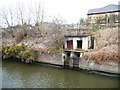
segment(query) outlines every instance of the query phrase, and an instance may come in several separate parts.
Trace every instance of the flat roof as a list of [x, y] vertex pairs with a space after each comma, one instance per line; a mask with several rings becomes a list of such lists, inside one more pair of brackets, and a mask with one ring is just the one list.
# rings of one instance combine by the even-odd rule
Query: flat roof
[[64, 37], [87, 37], [92, 35], [84, 34], [82, 35], [64, 35]]

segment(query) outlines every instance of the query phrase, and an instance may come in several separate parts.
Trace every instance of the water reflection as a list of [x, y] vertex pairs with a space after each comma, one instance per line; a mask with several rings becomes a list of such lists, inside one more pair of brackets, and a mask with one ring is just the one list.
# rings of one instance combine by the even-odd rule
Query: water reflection
[[26, 64], [14, 62], [3, 62], [3, 66], [2, 77], [3, 75], [2, 82], [3, 88], [23, 88], [21, 87], [28, 88], [78, 88], [101, 88], [99, 87], [108, 88], [114, 88], [118, 87], [118, 80], [117, 78], [103, 77], [105, 76], [94, 75], [88, 74], [81, 72], [71, 70], [63, 69], [59, 69], [51, 67], [43, 66], [42, 65]]

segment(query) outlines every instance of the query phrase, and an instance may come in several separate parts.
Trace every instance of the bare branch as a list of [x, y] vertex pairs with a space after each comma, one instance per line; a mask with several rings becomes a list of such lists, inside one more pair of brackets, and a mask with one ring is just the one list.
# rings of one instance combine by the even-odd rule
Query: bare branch
[[3, 8], [0, 12], [0, 17], [2, 17], [3, 21], [6, 21], [4, 23], [8, 26], [6, 27], [10, 27], [10, 23], [8, 17], [8, 13], [6, 9], [3, 10]]

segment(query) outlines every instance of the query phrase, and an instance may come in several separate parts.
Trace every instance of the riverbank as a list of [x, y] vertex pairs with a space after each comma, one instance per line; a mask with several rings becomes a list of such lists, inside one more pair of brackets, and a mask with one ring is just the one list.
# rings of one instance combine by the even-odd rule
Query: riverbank
[[[120, 74], [119, 69], [118, 61], [119, 63], [118, 56], [118, 52], [117, 54], [118, 49], [117, 47], [118, 43], [118, 39], [116, 33], [117, 33], [117, 28], [113, 29], [109, 29], [98, 31], [97, 35], [96, 33], [95, 35], [97, 40], [95, 46], [96, 44], [95, 50], [90, 51], [90, 50], [84, 53], [84, 59], [80, 61], [79, 65], [79, 69], [82, 69], [90, 71], [97, 71], [111, 73]], [[52, 38], [50, 38], [50, 35], [37, 37], [36, 34], [34, 35], [33, 34], [29, 34], [34, 36], [35, 37], [28, 36], [22, 40], [17, 44], [19, 44], [23, 43], [27, 48], [32, 49], [36, 51], [38, 51], [38, 59], [35, 60], [35, 62], [42, 63], [51, 64], [56, 66], [57, 65], [64, 66], [62, 60], [62, 51], [54, 53], [51, 53], [51, 48], [55, 48], [56, 45], [54, 47], [52, 40], [55, 40]], [[3, 40], [5, 43], [2, 45], [12, 45], [14, 42], [15, 37], [14, 39], [7, 39]], [[105, 32], [107, 33], [104, 36], [104, 33]], [[109, 35], [106, 35], [108, 34], [107, 32], [109, 32]], [[57, 43], [55, 41], [54, 44], [56, 44]], [[104, 41], [102, 44], [101, 41]], [[112, 36], [116, 35], [115, 37]], [[8, 41], [5, 42], [5, 40], [6, 40]], [[38, 32], [37, 35], [39, 35]], [[103, 39], [103, 36], [105, 37]], [[60, 45], [61, 47], [63, 46], [61, 45]], [[102, 50], [102, 51], [100, 50], [101, 48]], [[36, 33], [37, 31], [34, 32]], [[114, 35], [113, 34], [114, 31]], [[65, 34], [64, 32], [63, 34]], [[110, 37], [110, 41], [109, 39]], [[63, 40], [62, 38], [61, 40]], [[98, 48], [98, 52], [97, 50]], [[105, 41], [104, 39], [105, 38]], [[113, 45], [114, 44], [116, 45]]]
[[89, 74], [93, 74], [105, 76], [112, 77], [119, 77], [120, 74], [119, 73], [115, 73], [103, 71], [97, 70], [93, 70], [86, 68], [87, 69], [83, 68], [70, 68], [72, 67], [67, 68], [61, 65], [48, 63], [42, 62], [38, 62], [36, 61], [32, 63], [42, 65], [46, 66], [51, 67], [57, 68], [66, 69], [67, 69], [80, 72], [84, 72]]
[[[30, 49], [25, 49], [25, 48], [24, 44], [20, 44], [22, 45], [14, 46], [15, 45], [11, 46], [6, 46], [6, 49], [4, 46], [2, 53], [3, 51], [3, 57], [7, 58], [5, 59], [9, 58], [14, 57], [18, 59], [22, 59], [20, 61], [27, 63], [28, 61], [28, 63], [31, 62], [35, 62], [44, 64], [54, 66], [58, 66], [63, 68], [67, 67], [64, 64], [63, 60], [62, 62], [62, 53], [52, 53], [37, 51], [37, 54], [33, 53], [31, 53], [33, 52], [28, 50]], [[104, 63], [105, 64], [98, 64], [92, 60], [87, 61], [83, 59], [81, 59], [78, 64], [79, 64], [77, 68], [78, 69], [75, 69], [75, 68], [71, 66], [67, 66], [68, 69], [78, 70], [78, 71], [83, 70], [87, 71], [89, 73], [94, 73], [99, 74], [103, 73], [101, 74], [109, 76], [108, 74], [112, 74], [120, 75], [119, 67], [115, 65], [116, 66], [110, 65], [108, 65]], [[22, 54], [18, 54], [21, 53], [22, 51], [23, 55]], [[37, 59], [36, 56], [36, 54], [37, 55]], [[31, 56], [32, 58], [32, 59], [30, 58]], [[22, 57], [20, 56], [22, 55]]]
[[[99, 74], [101, 74], [109, 76], [110, 74], [113, 75], [120, 75], [119, 67], [118, 66], [114, 66], [103, 64], [99, 65], [101, 64], [97, 64], [92, 61], [80, 60], [79, 64], [79, 68], [76, 69], [72, 67], [67, 67], [68, 69], [79, 70], [77, 71], [83, 70], [89, 73], [93, 73], [101, 75]], [[45, 54], [40, 56], [38, 62], [36, 59], [35, 63], [39, 63], [52, 66], [53, 67], [65, 68], [62, 62], [61, 54], [52, 55], [48, 54]]]
[[[57, 66], [64, 68], [67, 67], [64, 64], [63, 60], [62, 62], [62, 53], [46, 53], [48, 52], [44, 53], [46, 52], [37, 51], [37, 54], [33, 53], [32, 52], [31, 50], [30, 53], [28, 51], [30, 50], [28, 49], [25, 49], [25, 47], [22, 43], [22, 47], [21, 45], [15, 46], [8, 46], [4, 47], [2, 53], [3, 51], [3, 59], [8, 59], [6, 58], [10, 59], [12, 57], [18, 59], [20, 59], [18, 60], [26, 63], [35, 62], [44, 64], [48, 65]], [[104, 63], [105, 64], [98, 64], [92, 60], [87, 61], [83, 59], [81, 59], [78, 64], [78, 65], [77, 69], [76, 69], [72, 66], [67, 66], [68, 69], [70, 69], [81, 71], [79, 70], [84, 70], [90, 73], [98, 73], [98, 74], [102, 72], [104, 76], [106, 74], [104, 73], [109, 74], [114, 74], [118, 75], [120, 74], [119, 67], [115, 65], [116, 66], [110, 65], [108, 65]], [[23, 54], [24, 55], [18, 53], [22, 53], [20, 52], [25, 53]], [[33, 56], [35, 57], [31, 59], [30, 57], [34, 57]], [[37, 55], [37, 59], [36, 56], [36, 54]], [[27, 54], [26, 51], [26, 50], [27, 50]], [[22, 57], [20, 56], [22, 55]]]

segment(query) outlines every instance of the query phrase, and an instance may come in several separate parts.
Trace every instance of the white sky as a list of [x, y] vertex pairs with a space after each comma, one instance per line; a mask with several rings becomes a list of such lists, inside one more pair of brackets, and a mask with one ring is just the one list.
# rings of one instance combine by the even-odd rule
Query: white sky
[[41, 2], [41, 3], [43, 6], [45, 10], [46, 21], [48, 19], [49, 19], [50, 16], [57, 16], [57, 15], [62, 17], [63, 18], [68, 22], [66, 23], [77, 23], [81, 17], [85, 18], [88, 16], [86, 15], [89, 9], [98, 8], [103, 7], [110, 4], [118, 4], [118, 3], [120, 0], [0, 0], [0, 8], [8, 7], [10, 6], [14, 6], [17, 2], [21, 2], [25, 4], [27, 7], [30, 3], [35, 2], [39, 2], [37, 1]]

